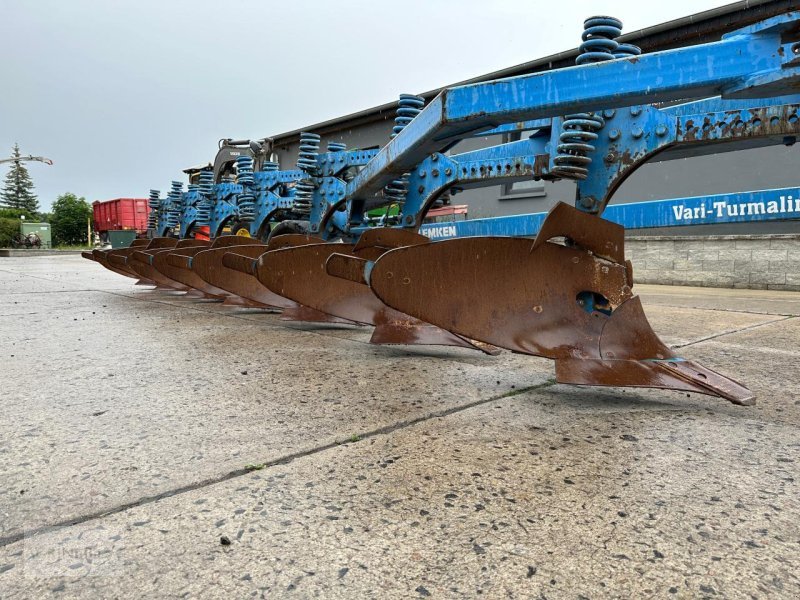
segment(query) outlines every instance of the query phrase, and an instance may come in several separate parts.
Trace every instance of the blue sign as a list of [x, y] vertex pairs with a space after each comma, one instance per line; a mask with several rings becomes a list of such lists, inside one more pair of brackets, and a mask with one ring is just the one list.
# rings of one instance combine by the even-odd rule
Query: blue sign
[[[603, 214], [603, 218], [622, 225], [627, 229], [635, 229], [764, 221], [800, 220], [800, 188], [793, 187], [747, 192], [609, 205]], [[420, 233], [434, 239], [480, 236], [534, 236], [538, 232], [547, 212], [511, 216], [425, 224], [420, 227]]]

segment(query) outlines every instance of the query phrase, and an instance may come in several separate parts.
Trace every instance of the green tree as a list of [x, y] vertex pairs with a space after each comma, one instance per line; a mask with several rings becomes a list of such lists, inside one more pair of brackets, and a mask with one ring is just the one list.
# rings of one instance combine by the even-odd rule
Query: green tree
[[7, 218], [0, 215], [0, 248], [12, 247], [12, 240], [16, 235], [20, 233], [20, 220], [15, 218]]
[[27, 218], [31, 217], [25, 210], [6, 208], [0, 208], [0, 248], [12, 247], [12, 240], [16, 235], [20, 233], [21, 227], [21, 221], [20, 217], [23, 215]]
[[20, 220], [21, 217], [24, 216], [26, 220], [31, 220], [33, 216], [27, 211], [22, 209], [10, 208], [0, 208], [0, 218], [15, 219]]
[[[21, 161], [16, 161], [11, 163], [10, 169], [5, 179], [4, 186], [0, 195], [0, 206], [7, 208], [23, 210], [29, 216], [37, 212], [39, 208], [37, 197], [33, 192], [34, 186], [27, 169]], [[13, 157], [18, 159], [21, 156], [18, 144], [14, 144]]]
[[59, 196], [52, 206], [51, 226], [54, 245], [67, 245], [88, 244], [87, 224], [92, 215], [92, 208], [83, 197], [79, 198], [73, 193], [66, 193]]

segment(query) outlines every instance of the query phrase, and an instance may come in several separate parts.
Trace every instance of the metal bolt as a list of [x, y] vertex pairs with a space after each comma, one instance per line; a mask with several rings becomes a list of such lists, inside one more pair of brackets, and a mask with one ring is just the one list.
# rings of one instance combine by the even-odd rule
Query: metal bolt
[[643, 135], [643, 130], [639, 127], [634, 127], [631, 132], [631, 134], [634, 139], [638, 139], [642, 137]]
[[423, 170], [424, 171], [421, 171], [419, 175], [421, 179], [422, 178], [425, 178], [427, 174], [427, 172]]
[[640, 106], [633, 106], [631, 107], [630, 108], [630, 113], [632, 116], [636, 116], [640, 115], [642, 111], [642, 107]]
[[437, 154], [432, 154], [431, 156], [431, 160], [434, 162], [438, 161], [439, 157]]
[[452, 169], [448, 168], [445, 171], [445, 175], [448, 176], [452, 175]]
[[580, 199], [580, 204], [587, 209], [595, 207], [596, 202], [595, 198], [591, 196], [582, 196]]
[[668, 130], [666, 126], [667, 125], [661, 124], [656, 127], [656, 132], [657, 136], [662, 137], [666, 134]]
[[440, 173], [438, 169], [434, 169], [431, 174], [432, 174], [433, 177], [438, 177]]
[[609, 137], [611, 140], [615, 140], [619, 139], [620, 135], [621, 135], [620, 130], [616, 129], [612, 129], [609, 133]]
[[615, 112], [617, 112], [613, 109], [605, 109], [602, 114], [604, 118], [609, 119], [613, 118], [615, 116]]
[[616, 154], [612, 152], [609, 152], [605, 157], [604, 159], [606, 163], [613, 163], [616, 159]]
[[421, 185], [418, 187], [418, 191], [420, 194], [424, 192], [425, 188], [423, 185]]
[[407, 215], [404, 220], [406, 224], [410, 225], [414, 223], [414, 219], [413, 215]]

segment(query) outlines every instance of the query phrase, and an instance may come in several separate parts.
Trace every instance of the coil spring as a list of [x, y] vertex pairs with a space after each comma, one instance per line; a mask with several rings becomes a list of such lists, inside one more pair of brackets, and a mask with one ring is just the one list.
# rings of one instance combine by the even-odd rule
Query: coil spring
[[237, 175], [238, 183], [243, 186], [243, 190], [240, 195], [237, 203], [239, 219], [244, 222], [251, 222], [255, 217], [256, 208], [254, 196], [251, 187], [254, 183], [253, 168], [253, 161], [252, 157], [246, 156], [241, 156], [237, 158]]
[[201, 195], [195, 206], [196, 210], [196, 220], [198, 225], [203, 226], [210, 225], [212, 208], [213, 204], [211, 199]]
[[424, 105], [424, 98], [410, 94], [401, 94], [398, 103], [396, 111], [395, 124], [391, 138], [395, 137], [398, 134], [421, 112]]
[[615, 18], [607, 16], [594, 16], [584, 20], [584, 30], [582, 34], [583, 43], [579, 46], [581, 54], [576, 58], [576, 64], [581, 65], [615, 59], [614, 52], [618, 50], [619, 44], [613, 39], [621, 35], [622, 22]]
[[[396, 111], [395, 124], [392, 131], [391, 138], [393, 139], [397, 135], [421, 112], [424, 105], [424, 98], [410, 94], [400, 94]], [[383, 193], [384, 198], [394, 203], [404, 203], [407, 193], [409, 176], [405, 173], [402, 177], [394, 180], [385, 187]]]
[[318, 168], [317, 161], [317, 157], [319, 152], [320, 140], [320, 136], [312, 133], [304, 132], [300, 134], [299, 157], [297, 163], [298, 168], [310, 174], [315, 174]]
[[346, 150], [346, 144], [337, 142], [327, 142], [327, 148], [328, 152], [342, 152]]
[[265, 161], [262, 165], [262, 172], [270, 172], [277, 171], [279, 168], [279, 163], [275, 162]]
[[623, 43], [619, 43], [616, 51], [613, 56], [616, 58], [625, 58], [631, 56], [637, 56], [642, 53], [641, 48], [635, 45], [631, 44]]
[[253, 161], [252, 157], [246, 156], [241, 156], [236, 159], [237, 171], [237, 179], [239, 184], [245, 186], [250, 186], [254, 184], [253, 169]]
[[183, 184], [179, 181], [172, 181], [170, 191], [167, 197], [168, 201], [165, 217], [165, 222], [167, 226], [174, 229], [179, 225], [182, 209]]
[[196, 214], [196, 221], [197, 225], [202, 226], [208, 225], [210, 223], [211, 213], [211, 202], [206, 199], [202, 198], [195, 204]]
[[295, 187], [295, 196], [293, 202], [293, 211], [303, 216], [310, 215], [312, 207], [313, 194], [316, 186], [312, 176], [316, 174], [318, 170], [317, 160], [320, 142], [320, 136], [312, 133], [303, 132], [300, 135], [299, 157], [296, 165], [309, 176], [299, 181], [298, 181]]
[[151, 189], [149, 196], [148, 204], [150, 211], [148, 215], [148, 228], [152, 229], [157, 226], [158, 218], [158, 212], [160, 208], [161, 199], [160, 198], [160, 191]]
[[576, 179], [585, 179], [588, 175], [588, 166], [593, 160], [587, 155], [596, 150], [592, 142], [599, 138], [597, 133], [605, 124], [601, 117], [588, 113], [577, 113], [564, 118], [557, 148], [557, 155], [554, 159], [555, 167], [552, 172], [561, 178]]
[[[592, 143], [599, 138], [597, 132], [606, 124], [601, 116], [590, 113], [576, 113], [564, 117], [552, 173], [558, 177], [576, 180], [586, 179], [588, 175], [588, 167], [592, 161], [590, 155], [596, 148]], [[629, 44], [620, 44], [613, 39], [621, 35], [622, 21], [608, 16], [594, 16], [585, 20], [580, 49], [581, 53], [576, 59], [576, 65], [602, 62], [620, 57], [634, 54], [640, 51], [637, 47]]]
[[196, 222], [198, 226], [204, 226], [210, 224], [213, 201], [212, 197], [214, 189], [213, 181], [214, 177], [212, 171], [201, 171], [199, 175], [198, 182], [196, 188], [199, 193], [199, 198], [195, 204], [196, 212]]
[[293, 201], [293, 211], [304, 216], [310, 215], [312, 199], [315, 188], [313, 180], [309, 179], [304, 179], [297, 182], [295, 186], [295, 195]]
[[213, 195], [214, 188], [213, 187], [213, 182], [214, 176], [212, 171], [202, 171], [199, 175], [198, 187], [198, 191], [204, 196], [209, 197]]

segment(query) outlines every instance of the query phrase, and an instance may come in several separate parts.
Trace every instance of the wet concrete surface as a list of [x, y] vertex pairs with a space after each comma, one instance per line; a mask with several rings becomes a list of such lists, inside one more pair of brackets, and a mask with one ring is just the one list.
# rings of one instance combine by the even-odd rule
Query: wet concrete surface
[[756, 407], [737, 407], [715, 398], [669, 391], [585, 388], [554, 384], [551, 361], [506, 353], [494, 358], [463, 349], [370, 347], [368, 328], [292, 325], [276, 316], [143, 288], [80, 257], [0, 259], [0, 386], [4, 398], [0, 425], [0, 597], [195, 597], [213, 595], [272, 597], [758, 597], [797, 598], [800, 594], [800, 510], [797, 481], [800, 476], [800, 294], [640, 286], [646, 312], [657, 333], [686, 356], [747, 383], [759, 396]]

